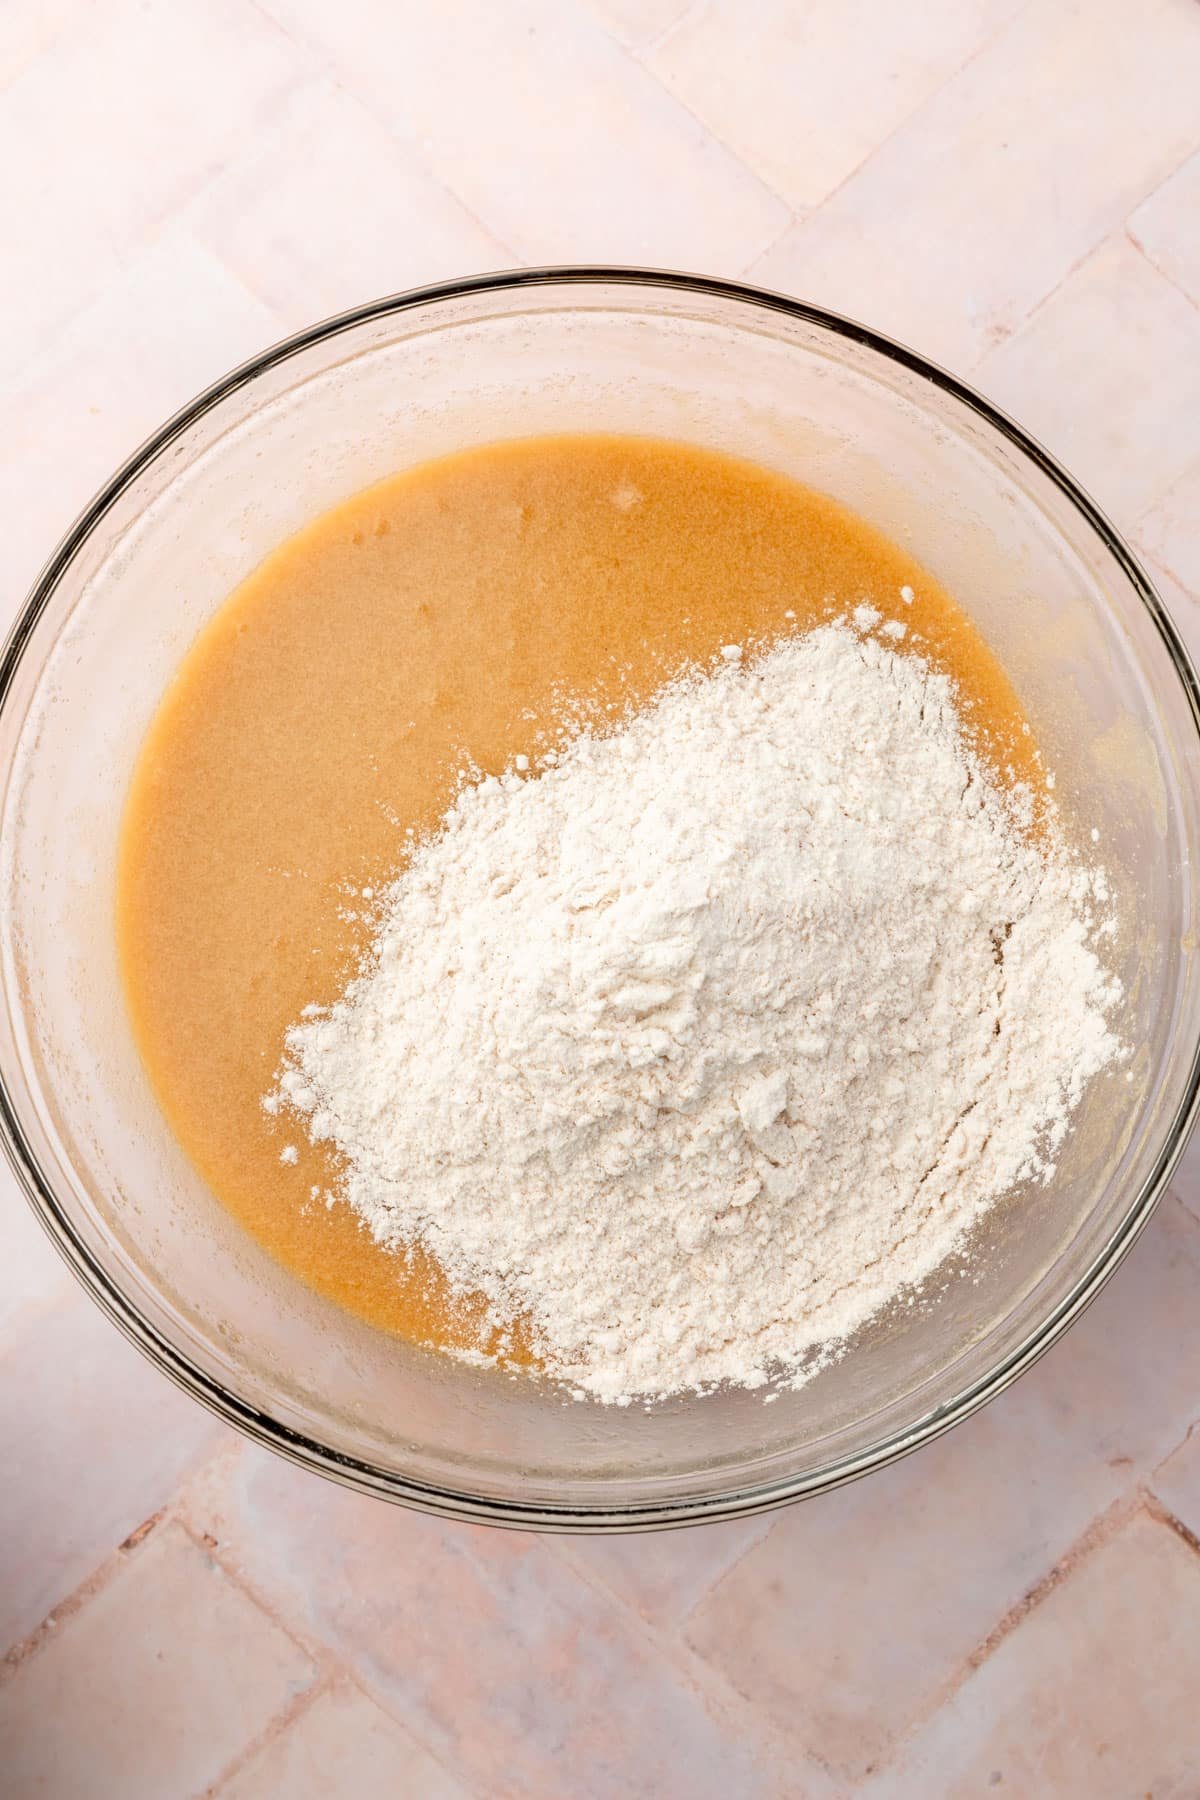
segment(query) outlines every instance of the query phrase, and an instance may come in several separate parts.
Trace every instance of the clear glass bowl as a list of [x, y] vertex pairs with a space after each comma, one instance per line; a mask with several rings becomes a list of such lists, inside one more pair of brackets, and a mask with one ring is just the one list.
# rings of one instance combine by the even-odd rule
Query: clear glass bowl
[[[67, 535], [24, 607], [0, 665], [3, 894], [0, 1109], [9, 1157], [46, 1227], [93, 1297], [161, 1368], [232, 1424], [305, 1466], [370, 1492], [458, 1517], [553, 1529], [630, 1529], [738, 1515], [825, 1489], [900, 1456], [970, 1413], [1027, 1367], [1089, 1302], [1144, 1224], [1181, 1150], [1197, 1106], [1200, 999], [1195, 861], [1200, 838], [1197, 683], [1181, 643], [1144, 574], [1098, 509], [1035, 443], [962, 384], [866, 329], [785, 298], [721, 282], [630, 269], [561, 269], [471, 280], [370, 304], [282, 343], [209, 389], [129, 460]], [[201, 624], [271, 548], [315, 514], [394, 469], [477, 441], [592, 428], [676, 436], [757, 458], [836, 496], [909, 548], [965, 605], [1010, 671], [1053, 765], [1068, 816], [1096, 829], [1118, 890], [1129, 1066], [1091, 1091], [1052, 1186], [1011, 1197], [981, 1225], [969, 1271], [943, 1269], [918, 1300], [872, 1322], [849, 1353], [796, 1394], [731, 1392], [624, 1411], [568, 1399], [555, 1389], [401, 1345], [339, 1312], [279, 1269], [225, 1216], [178, 1150], [148, 1088], [125, 1016], [112, 937], [118, 819], [138, 746], [165, 685]]]

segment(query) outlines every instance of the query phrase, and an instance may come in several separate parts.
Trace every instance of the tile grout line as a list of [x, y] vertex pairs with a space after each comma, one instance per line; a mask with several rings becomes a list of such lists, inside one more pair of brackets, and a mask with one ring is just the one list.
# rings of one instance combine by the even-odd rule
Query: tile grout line
[[[622, 42], [589, 11], [586, 16], [609, 40], [616, 54], [648, 78], [665, 98], [692, 122], [706, 138], [721, 148], [736, 166], [784, 209], [789, 217], [780, 234], [789, 230], [796, 221], [796, 214], [790, 202], [685, 101], [671, 89], [658, 73], [647, 64], [644, 58], [686, 24], [687, 20], [699, 12], [704, 0], [691, 0], [677, 19], [661, 34], [640, 47]], [[762, 249], [754, 252], [742, 266], [746, 267], [766, 252]], [[576, 6], [577, 18], [585, 16]]]
[[101, 1559], [72, 1589], [51, 1604], [49, 1611], [27, 1634], [0, 1653], [0, 1689], [13, 1678], [18, 1668], [35, 1657], [63, 1623], [83, 1611], [86, 1605], [101, 1593], [138, 1548], [162, 1523], [177, 1520], [176, 1506], [181, 1493], [228, 1448], [219, 1440], [209, 1452], [181, 1471], [168, 1498]]
[[1155, 1492], [1145, 1491], [1143, 1498], [1144, 1507], [1147, 1514], [1175, 1534], [1193, 1553], [1200, 1555], [1200, 1537], [1165, 1504]]
[[[349, 85], [333, 62], [307, 38], [301, 40], [264, 9], [259, 0], [245, 1], [278, 32], [313, 62], [311, 67], [273, 98], [268, 107], [270, 129], [277, 130], [284, 121], [288, 108], [325, 83], [379, 127], [395, 146], [410, 157], [422, 176], [459, 207], [467, 219], [511, 261], [501, 267], [524, 267], [510, 247], [425, 160], [416, 142], [400, 133], [365, 96]], [[186, 215], [194, 209], [228, 170], [224, 167], [208, 170], [191, 192], [175, 203], [154, 228], [141, 248], [146, 248], [168, 227], [177, 226], [236, 282], [277, 318], [280, 332], [285, 328], [270, 300], [247, 282], [242, 272], [206, 236], [196, 233]], [[359, 296], [362, 303], [386, 296], [373, 294]]]
[[301, 1719], [320, 1698], [334, 1689], [338, 1679], [338, 1669], [332, 1666], [319, 1672], [317, 1678], [270, 1717], [262, 1729], [251, 1737], [233, 1756], [203, 1791], [201, 1800], [216, 1800], [222, 1790], [257, 1757]]
[[[740, 279], [753, 283], [757, 281], [752, 272], [757, 264], [765, 260], [795, 230], [801, 226], [813, 215], [809, 212], [801, 213], [793, 210], [784, 226], [764, 247], [756, 252], [740, 266]], [[797, 294], [792, 290], [792, 297], [806, 300], [810, 297], [803, 293]], [[769, 290], [787, 294], [790, 290], [774, 288]]]
[[[752, 1723], [754, 1730], [750, 1742], [765, 1749], [783, 1768], [802, 1760], [832, 1780], [834, 1772], [816, 1750], [787, 1734], [773, 1719], [720, 1673], [690, 1642], [682, 1629], [694, 1606], [670, 1627], [649, 1619], [632, 1601], [618, 1595], [584, 1563], [576, 1563], [570, 1556], [561, 1537], [555, 1534], [537, 1539], [560, 1565], [565, 1565], [573, 1577], [615, 1608], [660, 1662], [675, 1670], [703, 1701], [709, 1701]], [[768, 1536], [772, 1527], [740, 1554], [730, 1569]], [[730, 1571], [726, 1570], [701, 1599], [717, 1589]]]
[[[472, 1781], [464, 1772], [447, 1763], [443, 1755], [407, 1720], [393, 1711], [385, 1695], [369, 1686], [357, 1664], [349, 1661], [323, 1637], [297, 1623], [287, 1605], [279, 1607], [256, 1581], [245, 1576], [222, 1552], [222, 1541], [203, 1529], [187, 1507], [189, 1492], [204, 1471], [223, 1459], [234, 1466], [241, 1461], [247, 1446], [239, 1433], [222, 1446], [192, 1478], [180, 1486], [162, 1511], [220, 1568], [221, 1574], [313, 1662], [319, 1675], [305, 1692], [315, 1699], [346, 1681], [373, 1703], [399, 1730], [452, 1777], [469, 1795], [477, 1793]], [[283, 1728], [307, 1709], [300, 1705], [286, 1721], [278, 1714], [275, 1722]], [[268, 1727], [254, 1748], [261, 1749], [278, 1734]], [[217, 1778], [222, 1785], [237, 1771], [233, 1763]], [[237, 1765], [249, 1760], [249, 1751], [238, 1754]]]
[[1180, 158], [1153, 188], [1148, 190], [1130, 211], [1127, 216], [1132, 219], [1134, 213], [1157, 197], [1194, 158], [1200, 157], [1200, 134], [1195, 142]]
[[423, 175], [452, 199], [462, 210], [465, 216], [510, 260], [504, 268], [520, 269], [530, 266], [526, 258], [519, 256], [507, 242], [482, 217], [456, 186], [430, 165], [418, 141], [399, 132], [369, 96], [346, 84], [337, 70], [331, 65], [329, 71], [338, 89], [368, 114], [393, 141], [411, 157]]
[[[1132, 213], [1126, 219], [1124, 235], [1139, 257], [1191, 307], [1200, 312], [1200, 301], [1181, 285], [1175, 277], [1161, 265], [1136, 235], [1132, 228]], [[1139, 202], [1139, 206], [1145, 202]]]
[[[794, 224], [799, 227], [820, 215], [858, 176], [878, 153], [917, 118], [922, 111], [944, 92], [946, 88], [984, 54], [1030, 10], [1033, 0], [1025, 0], [1004, 23], [998, 25], [975, 46], [954, 69], [949, 71], [928, 93], [923, 96], [879, 139], [868, 149], [854, 166], [816, 204], [801, 210], [794, 209]], [[766, 256], [788, 234], [786, 230], [752, 261]]]
[[[177, 1521], [177, 1504], [181, 1493], [228, 1450], [228, 1440], [217, 1440], [211, 1448], [181, 1470], [168, 1497], [95, 1565], [73, 1588], [53, 1603], [45, 1616], [23, 1637], [0, 1653], [0, 1687], [9, 1679], [16, 1668], [39, 1652], [41, 1642], [53, 1634], [59, 1625], [78, 1611], [105, 1587], [122, 1564], [162, 1523]], [[89, 1296], [84, 1295], [88, 1305], [94, 1305]]]
[[293, 1622], [290, 1614], [280, 1615], [259, 1584], [244, 1575], [224, 1553], [223, 1541], [203, 1529], [188, 1507], [189, 1496], [197, 1480], [224, 1461], [236, 1466], [241, 1460], [244, 1446], [240, 1434], [219, 1447], [217, 1453], [189, 1480], [179, 1486], [165, 1509], [172, 1520], [210, 1557], [225, 1577], [251, 1601], [255, 1607], [280, 1628], [317, 1664], [336, 1655], [322, 1637], [307, 1632]]
[[0, 1659], [0, 1692], [16, 1676], [20, 1669], [38, 1657], [63, 1626], [83, 1612], [90, 1603], [107, 1589], [122, 1568], [130, 1563], [136, 1551], [167, 1515], [165, 1506], [144, 1521], [120, 1544], [112, 1550], [68, 1593], [55, 1602], [43, 1619], [24, 1637], [9, 1647]]
[[[219, 177], [226, 165], [209, 163], [181, 185], [179, 191], [166, 197], [145, 217], [130, 238], [118, 260], [117, 278], [128, 270], [138, 257], [154, 246], [180, 217]], [[263, 114], [269, 125], [277, 123], [280, 115], [318, 71], [314, 69], [298, 69], [262, 102]], [[62, 322], [49, 341], [43, 345], [36, 360], [42, 362], [54, 344], [61, 343], [66, 332], [112, 284], [106, 281], [99, 288], [91, 289]], [[291, 44], [298, 53], [311, 59], [318, 55], [311, 46], [301, 44], [259, 5], [258, 0], [243, 0], [284, 44]], [[62, 30], [33, 60], [37, 60], [56, 46], [64, 34]], [[0, 99], [9, 89], [0, 86]], [[236, 280], [236, 271], [229, 270]]]
[[[1187, 1227], [1191, 1230], [1200, 1229], [1200, 1219], [1169, 1183], [1155, 1209], [1164, 1208], [1169, 1203], [1173, 1203], [1178, 1212], [1182, 1214]], [[1180, 582], [1179, 586], [1186, 592], [1188, 591], [1184, 583]], [[1173, 573], [1163, 565], [1167, 573]]]
[[771, 1519], [763, 1533], [748, 1543], [720, 1573], [705, 1591], [692, 1602], [678, 1620], [678, 1627], [681, 1637], [690, 1647], [691, 1641], [687, 1634], [687, 1628], [701, 1607], [716, 1595], [726, 1582], [752, 1552], [762, 1545], [773, 1535], [782, 1519], [798, 1506], [802, 1506], [807, 1503], [803, 1499], [788, 1507], [777, 1509], [775, 1517]]
[[411, 157], [424, 176], [453, 199], [472, 223], [512, 261], [506, 267], [517, 269], [529, 266], [525, 258], [517, 256], [511, 245], [486, 222], [451, 182], [430, 166], [418, 141], [398, 130], [395, 124], [375, 103], [371, 96], [360, 91], [343, 72], [335, 58], [329, 56], [303, 31], [298, 35], [275, 18], [262, 4], [262, 0], [248, 1], [286, 37], [315, 59], [320, 69], [337, 90], [358, 106], [402, 149]]
[[[183, 223], [182, 215], [199, 201], [203, 195], [228, 169], [231, 158], [228, 154], [224, 160], [208, 161], [146, 217], [143, 223], [143, 235], [131, 247], [135, 255], [159, 239], [176, 223], [191, 236], [189, 228]], [[289, 107], [311, 82], [318, 71], [299, 70], [275, 92], [263, 99], [256, 130], [265, 124], [268, 130], [275, 130]]]
[[320, 1669], [331, 1662], [337, 1664], [336, 1654], [321, 1640], [315, 1640], [316, 1648], [299, 1633], [268, 1603], [255, 1592], [216, 1555], [220, 1541], [199, 1530], [179, 1513], [170, 1502], [163, 1510], [163, 1516], [183, 1533], [204, 1558], [214, 1565], [226, 1580], [246, 1597], [256, 1609], [279, 1630]]
[[[1135, 526], [1127, 534], [1139, 558], [1151, 565], [1150, 573], [1153, 574], [1156, 569], [1167, 575], [1179, 588], [1186, 597], [1191, 598], [1190, 589], [1173, 568], [1162, 556], [1148, 547]], [[1178, 1200], [1184, 1211], [1191, 1212], [1184, 1201], [1169, 1186], [1168, 1193]], [[1140, 515], [1143, 521], [1156, 508], [1160, 501], [1156, 501]]]
[[[687, 101], [673, 91], [658, 73], [643, 60], [644, 54], [613, 39], [614, 46], [618, 53], [639, 69], [658, 89], [663, 96], [674, 106], [708, 139], [722, 150], [736, 165], [741, 172], [754, 182], [786, 212], [788, 221], [779, 235], [783, 235], [798, 222], [798, 216], [791, 202], [713, 127], [704, 120]], [[746, 267], [766, 253], [766, 248], [753, 252]], [[773, 236], [769, 243], [779, 241]]]
[[[396, 1726], [403, 1736], [419, 1748], [432, 1760], [470, 1797], [480, 1796], [475, 1780], [447, 1761], [445, 1757], [416, 1732], [410, 1720], [402, 1718], [366, 1687], [355, 1668], [343, 1663], [342, 1672], [344, 1682], [369, 1704], [375, 1707]], [[489, 1800], [489, 1796], [483, 1795], [479, 1800]]]
[[457, 204], [468, 220], [510, 260], [502, 267], [516, 269], [528, 266], [524, 258], [517, 256], [513, 249], [440, 172], [430, 166], [418, 141], [399, 132], [392, 121], [384, 117], [382, 111], [376, 109], [370, 98], [348, 85], [335, 65], [331, 62], [324, 65], [326, 73], [339, 94], [358, 107], [381, 128], [394, 144], [410, 156], [422, 175]]
[[1041, 1605], [1099, 1550], [1118, 1536], [1141, 1512], [1150, 1513], [1146, 1495], [1137, 1482], [1095, 1516], [1059, 1559], [1015, 1602], [918, 1711], [867, 1774], [872, 1778], [894, 1766], [914, 1739], [937, 1717], [1004, 1643], [1016, 1633]]
[[[980, 354], [964, 365], [963, 374], [972, 379], [982, 364], [994, 353], [1000, 350], [1027, 329], [1089, 261], [1107, 246], [1127, 242], [1148, 269], [1192, 305], [1196, 304], [1153, 260], [1132, 235], [1130, 228], [1131, 213], [1144, 203], [1144, 195], [1122, 222], [1114, 225], [1091, 242], [1074, 260], [1049, 290], [1021, 315], [1017, 322], [988, 344]], [[1138, 517], [1143, 519], [1152, 508], [1145, 508]], [[1163, 492], [1169, 492], [1177, 475]]]
[[221, 1575], [308, 1658], [314, 1666], [314, 1679], [280, 1710], [234, 1755], [204, 1792], [203, 1800], [217, 1800], [221, 1790], [245, 1767], [296, 1724], [317, 1701], [342, 1685], [353, 1687], [396, 1725], [400, 1732], [448, 1773], [468, 1793], [476, 1792], [471, 1782], [455, 1768], [450, 1767], [434, 1748], [412, 1728], [412, 1724], [393, 1713], [380, 1696], [366, 1689], [355, 1666], [348, 1663], [331, 1645], [294, 1627], [289, 1616], [270, 1603], [255, 1585], [247, 1581], [219, 1555], [220, 1541], [200, 1529], [178, 1509], [184, 1492], [181, 1488], [153, 1519], [137, 1529], [120, 1549], [135, 1548], [163, 1521], [175, 1524], [195, 1547], [220, 1571]]
[[937, 1701], [939, 1707], [956, 1692], [1051, 1594], [1067, 1580], [1095, 1553], [1130, 1523], [1144, 1506], [1144, 1497], [1139, 1483], [1135, 1484], [1095, 1516], [1064, 1553], [1018, 1600], [968, 1656], [956, 1677], [952, 1677]]
[[[571, 1575], [605, 1602], [658, 1661], [673, 1669], [704, 1700], [728, 1709], [753, 1728], [753, 1742], [784, 1768], [801, 1756], [823, 1774], [831, 1773], [817, 1753], [791, 1739], [705, 1660], [682, 1636], [647, 1619], [636, 1606], [613, 1591], [604, 1581], [569, 1557], [562, 1537], [530, 1534]], [[459, 1783], [474, 1793], [471, 1776], [452, 1765], [414, 1728], [411, 1721], [393, 1712], [385, 1691], [376, 1687], [356, 1660], [348, 1662], [321, 1637], [297, 1622], [286, 1601], [279, 1608], [254, 1579], [233, 1566], [224, 1553], [222, 1541], [201, 1529], [197, 1510], [188, 1507], [193, 1488], [206, 1471], [223, 1460], [236, 1467], [247, 1447], [239, 1435], [233, 1435], [178, 1489], [163, 1509], [164, 1517], [179, 1524], [192, 1540], [199, 1543], [232, 1582], [317, 1663], [329, 1657], [386, 1715], [452, 1774]]]
[[[259, 347], [264, 349], [284, 332], [276, 310], [249, 287], [240, 272], [194, 232], [179, 210], [169, 209], [128, 244], [121, 260], [99, 287], [88, 291], [76, 309], [61, 320], [31, 354], [22, 375], [35, 379], [52, 367], [89, 311], [107, 299], [134, 271], [142, 258], [152, 256], [172, 240], [192, 248], [218, 268], [242, 293], [270, 314], [271, 328], [277, 335]], [[158, 415], [140, 427], [134, 426], [125, 441], [116, 467], [164, 422]], [[72, 510], [69, 503], [57, 535], [60, 539], [107, 476], [94, 477], [91, 488]], [[128, 367], [137, 353], [132, 349], [124, 362], [113, 362], [112, 367], [118, 374]], [[35, 580], [39, 563], [26, 578], [26, 592]], [[184, 404], [204, 389], [198, 388], [178, 403]], [[188, 208], [204, 191], [202, 187], [187, 203]]]
[[[1185, 1448], [1200, 1428], [1200, 1414], [1189, 1425], [1183, 1437], [1155, 1463], [1143, 1478], [1143, 1481], [1151, 1484], [1171, 1460]], [[1151, 1492], [1157, 1492], [1151, 1487]]]
[[[775, 1517], [769, 1517], [765, 1528], [742, 1547], [732, 1559], [672, 1622], [672, 1629], [678, 1633], [681, 1641], [687, 1643], [685, 1628], [698, 1609], [712, 1597], [747, 1556], [767, 1540], [782, 1517], [793, 1508], [775, 1509]], [[584, 1560], [576, 1560], [570, 1548], [578, 1540], [556, 1536], [552, 1540], [559, 1561], [565, 1561], [572, 1570], [593, 1587], [637, 1615], [652, 1629], [664, 1629], [651, 1624], [632, 1601], [605, 1582], [602, 1576], [594, 1575]], [[706, 1530], [708, 1526], [698, 1525], [681, 1529]], [[649, 1533], [642, 1536], [654, 1537], [657, 1533]]]
[[632, 54], [640, 60], [643, 55], [657, 50], [701, 12], [707, 0], [684, 0], [681, 10], [670, 23], [639, 44], [631, 42], [626, 46]]
[[[585, 12], [576, 7], [576, 16], [584, 26], [588, 24], [609, 41], [616, 56], [646, 75], [667, 99], [731, 159], [738, 169], [785, 209], [789, 217], [779, 235], [784, 235], [799, 220], [787, 201], [684, 102], [671, 92], [657, 74], [643, 63], [637, 50], [623, 43], [590, 11]], [[522, 268], [531, 266], [527, 258], [515, 255], [512, 247], [480, 215], [454, 184], [428, 163], [418, 141], [400, 133], [370, 96], [349, 85], [333, 60], [327, 60], [324, 65], [339, 87], [369, 112], [371, 117], [413, 156], [426, 176], [453, 197], [475, 224], [508, 255], [515, 257], [511, 267]], [[766, 247], [754, 251], [743, 267], [757, 260], [778, 239], [772, 238]], [[305, 35], [303, 44], [313, 55], [323, 56], [320, 49]], [[251, 0], [258, 7], [261, 0]]]
[[993, 338], [979, 354], [966, 364], [963, 372], [966, 377], [972, 379], [982, 364], [994, 353], [999, 351], [1015, 339], [1035, 321], [1049, 303], [1054, 300], [1087, 263], [1107, 245], [1119, 241], [1125, 234], [1126, 226], [1124, 222], [1113, 226], [1088, 244], [1062, 273], [1052, 286], [1024, 311], [1016, 322]]
[[[1200, 454], [1194, 458], [1181, 470], [1180, 474], [1172, 478], [1159, 492], [1139, 516], [1134, 529], [1139, 529], [1142, 525], [1163, 503], [1180, 483], [1194, 474], [1200, 481]], [[1154, 551], [1148, 549], [1146, 554], [1155, 555]]]

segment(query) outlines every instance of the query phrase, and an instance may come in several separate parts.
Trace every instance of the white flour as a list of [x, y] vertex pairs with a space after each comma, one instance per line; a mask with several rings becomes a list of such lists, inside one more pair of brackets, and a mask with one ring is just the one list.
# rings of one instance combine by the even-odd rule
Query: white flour
[[755, 662], [726, 650], [714, 673], [680, 683], [610, 736], [581, 737], [535, 779], [513, 774], [472, 785], [384, 897], [374, 959], [335, 1007], [290, 1031], [279, 1098], [346, 1159], [344, 1195], [383, 1244], [426, 1243], [454, 1281], [487, 1294], [498, 1322], [531, 1317], [548, 1370], [608, 1401], [793, 1373], [942, 1261], [983, 1208], [1026, 1178], [1047, 1179], [1083, 1084], [1118, 1052], [1104, 1016], [1118, 994], [1090, 946], [1104, 880], [1032, 844], [962, 737], [948, 680], [871, 634], [878, 617], [792, 639]]

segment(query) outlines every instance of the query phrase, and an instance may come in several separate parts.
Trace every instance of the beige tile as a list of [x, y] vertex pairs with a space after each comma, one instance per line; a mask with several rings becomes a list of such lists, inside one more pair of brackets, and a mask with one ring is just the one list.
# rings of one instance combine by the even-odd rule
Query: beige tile
[[[27, 1317], [72, 1293], [72, 1277], [36, 1218], [6, 1165], [0, 1168], [0, 1345], [4, 1344]], [[3, 1366], [0, 1362], [0, 1385], [3, 1381]]]
[[344, 0], [334, 9], [320, 0], [268, 0], [273, 15], [332, 59], [340, 79], [371, 104], [383, 122], [415, 145], [429, 168], [523, 261], [628, 261], [738, 272], [787, 224], [788, 211], [584, 10], [552, 0], [445, 0], [439, 7], [391, 6], [384, 0]]
[[363, 1499], [299, 1473], [278, 1459], [246, 1449], [215, 1479], [210, 1475], [187, 1497], [188, 1518], [219, 1541], [216, 1554], [299, 1631], [328, 1643], [370, 1693], [468, 1787], [490, 1796], [503, 1770], [503, 1794], [607, 1800], [645, 1794], [660, 1800], [745, 1800], [825, 1794], [822, 1773], [797, 1752], [783, 1770], [774, 1759], [771, 1737], [732, 1701], [728, 1707], [694, 1684], [683, 1652], [650, 1637], [631, 1611], [594, 1589], [547, 1542], [528, 1535], [439, 1522]]
[[1134, 528], [1134, 537], [1155, 564], [1164, 569], [1200, 605], [1200, 460], [1199, 456], [1151, 507]]
[[1200, 1406], [1197, 1407], [1197, 1421], [1181, 1445], [1151, 1476], [1149, 1485], [1171, 1514], [1182, 1523], [1196, 1537], [1200, 1540]]
[[880, 7], [875, 0], [813, 0], [801, 7], [790, 0], [702, 0], [646, 57], [647, 64], [690, 109], [796, 210], [818, 207], [876, 148], [1017, 11], [1021, 0], [927, 0], [919, 7]]
[[327, 79], [298, 92], [268, 129], [257, 133], [185, 216], [190, 231], [232, 268], [241, 282], [271, 308], [285, 329], [296, 329], [335, 312], [410, 286], [512, 265], [513, 255], [487, 232], [356, 99]]
[[1200, 1333], [1194, 1300], [1200, 1288], [1200, 1232], [1168, 1202], [1112, 1283], [1062, 1343], [1012, 1389], [970, 1422], [883, 1474], [784, 1514], [693, 1614], [686, 1636], [717, 1670], [837, 1773], [856, 1780], [882, 1759], [935, 1701], [974, 1649], [1066, 1552], [1099, 1511], [1132, 1486], [1184, 1434], [1200, 1393]]
[[1192, 306], [1123, 235], [1108, 240], [1062, 285], [1017, 334], [984, 358], [971, 379], [1046, 444], [1126, 531], [1200, 453], [1200, 310]]
[[5, 1446], [5, 1477], [0, 1486], [0, 1652], [28, 1636], [59, 1601], [73, 1592], [136, 1528], [165, 1504], [179, 1480], [220, 1441], [222, 1428], [133, 1349], [83, 1292], [75, 1292], [59, 1307], [36, 1318], [7, 1348], [0, 1362], [0, 1440]]
[[1136, 210], [1130, 221], [1130, 232], [1162, 272], [1200, 305], [1200, 153], [1196, 153]]
[[0, 376], [21, 370], [59, 326], [116, 274], [153, 229], [227, 159], [235, 147], [309, 67], [311, 59], [255, 6], [238, 0], [112, 0], [76, 11], [51, 56], [36, 58], [0, 97], [0, 209], [4, 225], [5, 267], [0, 312]]
[[565, 1540], [561, 1552], [582, 1572], [601, 1582], [655, 1624], [676, 1626], [739, 1558], [769, 1530], [773, 1517], [765, 1514], [755, 1518], [660, 1533]]
[[585, 0], [586, 8], [622, 42], [634, 48], [645, 46], [661, 36], [689, 11], [695, 0]]
[[146, 1540], [103, 1590], [53, 1634], [0, 1692], [0, 1758], [7, 1800], [96, 1800], [100, 1796], [153, 1800], [196, 1794], [208, 1786], [237, 1753], [309, 1684], [315, 1671], [299, 1647], [240, 1592], [177, 1526], [166, 1526]]
[[320, 1695], [217, 1790], [217, 1800], [327, 1800], [336, 1794], [352, 1795], [358, 1800], [464, 1800], [467, 1792], [422, 1747], [358, 1689], [345, 1684]]
[[973, 1799], [995, 1793], [1031, 1800], [1134, 1800], [1191, 1800], [1200, 1790], [1200, 1558], [1167, 1528], [1142, 1516], [1089, 1556], [1018, 1625], [904, 1754], [897, 1766], [864, 1791], [875, 1800]]
[[79, 510], [128, 454], [178, 407], [231, 367], [282, 335], [274, 316], [207, 252], [179, 235], [169, 233], [126, 267], [62, 334], [55, 346], [0, 388], [0, 424], [7, 454], [0, 462], [0, 510], [5, 526], [0, 552], [5, 591], [13, 608]]
[[991, 344], [1002, 340], [1200, 141], [1200, 11], [1180, 0], [1145, 0], [1133, 29], [1125, 0], [1025, 6], [1012, 24], [895, 133], [829, 203], [794, 229], [753, 268], [754, 278], [867, 321], [955, 369], [967, 370]]

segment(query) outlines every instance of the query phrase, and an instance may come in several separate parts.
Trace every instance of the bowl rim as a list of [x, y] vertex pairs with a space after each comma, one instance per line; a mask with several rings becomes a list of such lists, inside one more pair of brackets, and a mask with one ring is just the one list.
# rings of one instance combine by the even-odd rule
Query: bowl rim
[[[989, 1371], [925, 1415], [859, 1451], [807, 1472], [704, 1497], [595, 1504], [516, 1501], [423, 1482], [333, 1449], [253, 1406], [177, 1350], [102, 1269], [60, 1203], [23, 1128], [5, 1069], [0, 1065], [0, 1144], [23, 1192], [54, 1245], [94, 1301], [149, 1360], [186, 1392], [250, 1440], [347, 1487], [439, 1516], [551, 1532], [635, 1532], [745, 1517], [835, 1488], [900, 1459], [959, 1423], [1004, 1390], [1054, 1344], [1088, 1306], [1131, 1248], [1166, 1188], [1200, 1113], [1200, 1040], [1193, 1048], [1186, 1086], [1152, 1168], [1112, 1233], [1056, 1307]], [[9, 702], [25, 651], [64, 574], [106, 514], [139, 476], [190, 427], [244, 386], [310, 348], [365, 323], [479, 294], [598, 285], [658, 289], [775, 312], [873, 352], [917, 377], [980, 418], [1059, 490], [1118, 563], [1155, 625], [1190, 707], [1193, 726], [1200, 741], [1200, 680], [1174, 623], [1138, 560], [1103, 511], [1054, 457], [998, 407], [938, 364], [862, 323], [806, 301], [739, 281], [632, 265], [569, 264], [488, 273], [407, 289], [332, 315], [271, 345], [209, 385], [147, 438], [117, 469], [70, 526], [38, 576], [0, 650], [0, 716]]]

